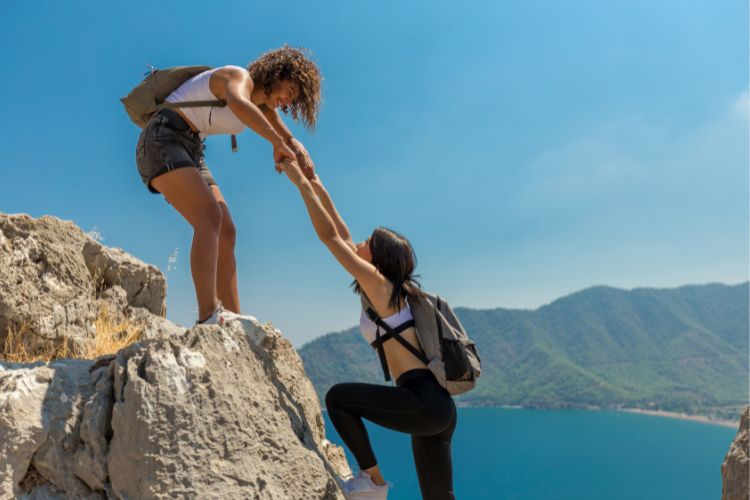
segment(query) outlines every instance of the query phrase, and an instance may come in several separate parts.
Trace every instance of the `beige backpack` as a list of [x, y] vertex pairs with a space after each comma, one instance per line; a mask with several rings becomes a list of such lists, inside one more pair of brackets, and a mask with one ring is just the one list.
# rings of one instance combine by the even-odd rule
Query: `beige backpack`
[[[376, 340], [371, 343], [372, 348], [377, 350], [386, 381], [391, 379], [382, 345], [384, 341], [394, 338], [419, 359], [431, 370], [440, 384], [452, 395], [463, 393], [473, 389], [481, 372], [481, 361], [478, 355], [475, 342], [471, 341], [462, 325], [448, 304], [438, 296], [425, 293], [424, 295], [409, 299], [409, 305], [414, 319], [392, 328], [380, 318], [365, 295], [361, 294], [362, 307], [370, 319], [377, 325]], [[424, 355], [399, 335], [402, 330], [414, 326]]]
[[[165, 102], [166, 98], [181, 85], [191, 78], [205, 71], [213, 69], [209, 66], [186, 66], [165, 68], [161, 70], [150, 66], [150, 70], [142, 82], [132, 89], [128, 95], [120, 99], [132, 121], [141, 128], [145, 127], [153, 114], [160, 109], [170, 109], [190, 107], [209, 107], [213, 106], [222, 107], [227, 105], [226, 101], [220, 100], [195, 101], [176, 103]], [[233, 151], [237, 150], [236, 137], [232, 134], [231, 138]]]

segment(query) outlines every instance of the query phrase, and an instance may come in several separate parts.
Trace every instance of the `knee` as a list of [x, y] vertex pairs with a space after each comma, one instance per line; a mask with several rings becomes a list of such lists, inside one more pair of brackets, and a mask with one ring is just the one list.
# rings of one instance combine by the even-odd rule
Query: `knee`
[[329, 414], [339, 408], [340, 400], [339, 395], [340, 397], [341, 390], [340, 384], [336, 384], [329, 389], [326, 394], [325, 398], [325, 402], [326, 408]]
[[223, 213], [218, 203], [208, 203], [198, 211], [199, 215], [194, 225], [194, 229], [198, 232], [215, 234], [218, 238], [222, 227]]
[[224, 247], [234, 248], [236, 243], [236, 227], [233, 222], [231, 218], [224, 216], [221, 223], [220, 238], [220, 242]]

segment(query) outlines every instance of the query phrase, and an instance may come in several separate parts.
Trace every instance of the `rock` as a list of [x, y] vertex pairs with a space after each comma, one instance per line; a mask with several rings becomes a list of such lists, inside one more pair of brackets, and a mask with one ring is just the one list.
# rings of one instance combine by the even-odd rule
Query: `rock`
[[165, 318], [153, 315], [144, 308], [132, 308], [128, 310], [126, 318], [131, 323], [138, 326], [142, 330], [141, 339], [146, 340], [160, 338], [168, 338], [174, 336], [178, 336], [184, 333], [186, 329], [173, 323]]
[[140, 331], [139, 340], [112, 355], [90, 360], [61, 359], [50, 363], [17, 364], [0, 361], [0, 498], [50, 499], [157, 498], [170, 497], [284, 499], [293, 498], [342, 499], [335, 476], [351, 474], [343, 450], [327, 441], [319, 401], [296, 351], [275, 327], [248, 320], [231, 319], [221, 326], [180, 327], [163, 318], [166, 283], [160, 272], [118, 249], [108, 248], [89, 238], [73, 224], [50, 217], [0, 215], [0, 342], [8, 329], [23, 326], [23, 342], [33, 349], [70, 341], [84, 345], [94, 342], [98, 327]]
[[107, 247], [89, 238], [84, 242], [83, 255], [86, 265], [98, 288], [105, 289], [118, 285], [126, 292], [127, 302], [131, 307], [144, 307], [152, 313], [159, 316], [166, 316], [166, 280], [162, 273], [155, 267], [147, 264], [117, 248]]
[[94, 286], [81, 254], [86, 237], [74, 224], [51, 217], [32, 218], [26, 215], [0, 215], [0, 274], [0, 342], [4, 341], [8, 328], [25, 329], [27, 347], [32, 350], [41, 344], [58, 344], [65, 338], [80, 339], [93, 338], [97, 309]]
[[120, 353], [115, 363], [112, 429], [108, 466], [113, 495], [125, 498], [193, 495], [201, 497], [217, 494], [232, 498], [340, 498], [334, 476], [346, 471], [337, 470], [329, 463], [323, 443], [324, 436], [323, 421], [315, 393], [302, 368], [301, 362], [289, 343], [270, 325], [264, 326], [264, 345], [258, 346], [251, 340], [259, 335], [235, 320], [223, 326], [197, 326], [178, 337], [149, 341]]
[[[104, 309], [114, 322], [121, 321], [131, 315], [131, 309], [144, 308], [155, 315], [165, 316], [166, 279], [154, 266], [148, 265], [118, 249], [104, 246], [90, 238], [71, 222], [45, 216], [35, 219], [27, 215], [14, 215], [0, 214], [0, 291], [0, 345], [4, 344], [9, 329], [21, 333], [26, 350], [30, 352], [51, 352], [67, 342], [74, 351], [82, 352], [94, 342], [97, 320]], [[170, 330], [161, 324], [159, 330]], [[144, 318], [143, 314], [135, 313], [137, 317]]]
[[0, 363], [0, 444], [0, 470], [4, 471], [0, 484], [0, 497], [4, 498], [33, 492], [42, 487], [82, 498], [100, 498], [73, 473], [73, 459], [80, 444], [80, 427], [83, 402], [92, 396], [94, 388], [88, 369], [92, 362], [84, 360], [61, 360], [45, 365], [39, 363], [29, 366]]
[[750, 446], [750, 406], [747, 406], [741, 418], [738, 432], [722, 464], [721, 469], [723, 485], [722, 488], [722, 500], [748, 500], [750, 497], [750, 454], [749, 450]]
[[43, 418], [42, 406], [53, 373], [52, 369], [42, 365], [32, 366], [14, 365], [0, 362], [0, 498], [12, 498], [17, 492], [15, 485], [23, 481], [35, 452], [47, 438], [48, 428]]
[[60, 360], [49, 364], [21, 365], [2, 364], [0, 375], [0, 497], [49, 498], [157, 498], [178, 496], [277, 499], [297, 498], [342, 499], [335, 476], [351, 474], [343, 450], [327, 441], [319, 403], [294, 347], [272, 325], [230, 320], [222, 326], [199, 326], [171, 335], [157, 335], [121, 350], [109, 364], [86, 360]]
[[84, 403], [93, 396], [94, 388], [92, 376], [88, 370], [91, 362], [86, 360], [58, 360], [48, 365], [53, 371], [46, 393], [42, 409], [42, 413], [47, 431], [47, 438], [36, 451], [32, 462], [38, 472], [59, 489], [79, 497], [90, 497], [92, 492], [81, 479], [73, 473], [74, 458], [81, 441], [80, 434]]
[[109, 365], [94, 372], [93, 380], [95, 384], [95, 391], [93, 396], [84, 404], [80, 434], [80, 438], [84, 445], [77, 450], [72, 466], [73, 472], [93, 490], [108, 490], [106, 465], [108, 445], [112, 437], [111, 421], [113, 404], [113, 389], [112, 366]]
[[45, 484], [33, 489], [29, 494], [22, 496], [23, 500], [68, 500], [70, 497], [63, 492], [55, 488], [46, 482]]

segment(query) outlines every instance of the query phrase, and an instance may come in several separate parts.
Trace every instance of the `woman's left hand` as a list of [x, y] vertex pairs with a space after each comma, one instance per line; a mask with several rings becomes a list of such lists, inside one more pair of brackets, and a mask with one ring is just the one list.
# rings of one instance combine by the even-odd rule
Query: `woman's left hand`
[[315, 176], [314, 164], [311, 158], [303, 144], [295, 138], [291, 138], [288, 144], [290, 148], [295, 154], [300, 167], [305, 176], [309, 179], [313, 179]]

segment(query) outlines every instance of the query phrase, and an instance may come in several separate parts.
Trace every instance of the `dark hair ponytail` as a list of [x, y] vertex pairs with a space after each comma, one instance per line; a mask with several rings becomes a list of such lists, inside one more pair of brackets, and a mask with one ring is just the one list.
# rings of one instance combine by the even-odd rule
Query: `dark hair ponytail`
[[[410, 243], [403, 235], [386, 228], [378, 227], [372, 233], [369, 242], [373, 265], [394, 285], [388, 305], [392, 308], [399, 308], [401, 299], [423, 295], [419, 281], [417, 280], [418, 276], [413, 274], [416, 264], [416, 256]], [[359, 284], [355, 279], [352, 283], [355, 293], [363, 293]]]

